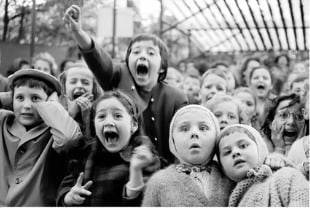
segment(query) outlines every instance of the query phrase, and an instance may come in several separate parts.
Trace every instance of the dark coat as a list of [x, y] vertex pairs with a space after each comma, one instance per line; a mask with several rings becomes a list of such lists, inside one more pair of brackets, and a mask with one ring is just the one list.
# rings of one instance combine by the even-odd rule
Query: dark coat
[[[149, 93], [144, 91], [140, 88], [136, 84], [126, 64], [122, 63], [113, 65], [111, 59], [107, 53], [94, 42], [90, 50], [82, 50], [83, 56], [89, 67], [97, 79], [103, 90], [111, 90], [116, 88], [120, 89], [129, 94], [142, 112], [141, 121], [142, 119], [142, 127], [146, 135], [149, 136], [160, 156], [171, 164], [173, 162], [174, 158], [169, 149], [169, 144], [168, 140], [169, 136], [169, 126], [172, 118], [177, 109], [188, 103], [186, 96], [179, 90], [169, 86], [163, 82], [159, 82]], [[146, 105], [146, 108], [142, 107]]]
[[[78, 145], [69, 155], [70, 159], [68, 167], [68, 173], [59, 187], [57, 198], [56, 200], [57, 206], [64, 206], [64, 198], [65, 196], [75, 184], [80, 172], [84, 172], [83, 185], [92, 179], [93, 183], [89, 190], [93, 193], [88, 198], [87, 196], [85, 202], [80, 206], [140, 206], [142, 199], [142, 192], [137, 198], [131, 199], [126, 198], [124, 192], [124, 187], [129, 180], [129, 162], [120, 156], [120, 153], [111, 153], [106, 150], [98, 139], [92, 139], [92, 140], [82, 137]], [[137, 137], [131, 141], [129, 151], [142, 144], [151, 144], [147, 137]], [[143, 172], [144, 176], [149, 176], [156, 169], [148, 169]]]

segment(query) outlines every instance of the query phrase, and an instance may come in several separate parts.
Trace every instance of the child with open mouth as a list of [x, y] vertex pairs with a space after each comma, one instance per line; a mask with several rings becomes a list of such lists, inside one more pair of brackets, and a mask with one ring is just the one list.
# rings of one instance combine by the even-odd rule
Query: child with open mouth
[[267, 148], [260, 134], [251, 126], [237, 124], [229, 126], [223, 130], [217, 140], [216, 153], [223, 170], [228, 177], [237, 183], [229, 198], [229, 202], [228, 206], [232, 207], [236, 206], [247, 207], [286, 207], [290, 206], [297, 207], [305, 207], [309, 205], [309, 188], [307, 180], [299, 170], [291, 167], [283, 167], [274, 172], [272, 170], [269, 166], [263, 164], [267, 156], [268, 152]]
[[259, 67], [254, 67], [250, 73], [249, 80], [249, 87], [251, 88], [255, 95], [257, 104], [256, 108], [258, 115], [258, 121], [260, 126], [262, 126], [263, 122], [265, 121], [266, 115], [266, 107], [273, 101], [271, 100], [275, 98], [275, 95], [271, 92], [272, 88], [272, 76], [270, 72], [266, 67], [262, 66], [257, 66]]
[[168, 50], [166, 45], [161, 39], [154, 35], [150, 34], [142, 34], [138, 35], [131, 40], [127, 49], [126, 54], [125, 63], [112, 64], [112, 60], [105, 50], [98, 45], [81, 27], [81, 10], [77, 5], [73, 5], [65, 11], [64, 20], [78, 44], [82, 54], [85, 60], [104, 91], [114, 89], [120, 89], [128, 93], [138, 105], [143, 123], [141, 127], [154, 144], [162, 159], [166, 165], [173, 162], [173, 156], [170, 152], [168, 146], [168, 141], [169, 131], [168, 127], [172, 117], [176, 110], [182, 106], [188, 103], [186, 96], [182, 91], [173, 87], [167, 85], [164, 81], [167, 73], [168, 61]]
[[92, 73], [86, 64], [82, 62], [77, 62], [70, 65], [60, 76], [60, 81], [62, 85], [62, 96], [60, 97], [60, 101], [64, 107], [68, 110], [70, 116], [74, 118], [79, 124], [84, 135], [87, 136], [91, 136], [90, 129], [90, 118], [89, 120], [90, 111], [93, 101], [97, 99], [102, 93]]
[[278, 97], [270, 108], [267, 114], [266, 120], [262, 128], [267, 139], [271, 141], [273, 145], [273, 151], [286, 155], [290, 149], [292, 145], [298, 138], [302, 137], [303, 129], [306, 123], [303, 113], [303, 105], [300, 100], [299, 96], [293, 94], [289, 95], [283, 96]]
[[138, 115], [136, 106], [130, 98], [124, 93], [120, 91], [108, 91], [93, 104], [91, 115], [92, 121], [92, 130], [97, 133], [94, 139], [81, 138], [79, 146], [71, 153], [71, 161], [70, 174], [64, 178], [60, 186], [57, 201], [57, 206], [74, 206], [78, 205], [87, 206], [139, 206], [141, 201], [141, 194], [144, 187], [145, 174], [149, 174], [156, 170], [160, 166], [151, 142], [146, 136], [139, 136]]

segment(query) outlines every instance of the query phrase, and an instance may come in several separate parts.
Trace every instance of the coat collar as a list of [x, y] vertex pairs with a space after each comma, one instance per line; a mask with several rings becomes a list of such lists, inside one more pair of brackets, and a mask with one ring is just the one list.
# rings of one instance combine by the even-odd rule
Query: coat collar
[[42, 123], [27, 131], [25, 127], [16, 121], [16, 119], [14, 119], [13, 124], [8, 127], [8, 131], [14, 136], [21, 139], [18, 146], [20, 146], [32, 139], [36, 138], [37, 137], [47, 130], [49, 127], [44, 123]]

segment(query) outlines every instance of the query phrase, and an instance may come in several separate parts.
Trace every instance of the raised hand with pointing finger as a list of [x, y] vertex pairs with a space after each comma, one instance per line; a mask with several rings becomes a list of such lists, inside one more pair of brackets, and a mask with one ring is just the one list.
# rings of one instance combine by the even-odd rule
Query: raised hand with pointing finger
[[82, 186], [84, 173], [82, 172], [81, 172], [78, 178], [76, 183], [66, 195], [65, 194], [64, 201], [65, 205], [68, 206], [81, 205], [85, 201], [86, 197], [91, 195], [92, 193], [88, 190], [93, 183], [92, 181], [88, 181], [84, 186], [83, 184]]

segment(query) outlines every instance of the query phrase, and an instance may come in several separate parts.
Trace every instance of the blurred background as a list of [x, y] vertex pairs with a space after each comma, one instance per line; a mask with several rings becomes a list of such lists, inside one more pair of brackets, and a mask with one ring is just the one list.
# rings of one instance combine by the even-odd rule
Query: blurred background
[[130, 38], [136, 34], [145, 32], [156, 34], [161, 37], [168, 46], [170, 51], [170, 66], [180, 68], [183, 64], [188, 65], [192, 63], [202, 73], [209, 67], [217, 62], [224, 62], [232, 68], [238, 68], [247, 57], [257, 56], [267, 65], [273, 65], [275, 56], [285, 53], [293, 60], [298, 61], [309, 59], [309, 37], [310, 33], [309, 14], [309, 0], [83, 0], [70, 0], [66, 1], [52, 0], [0, 0], [0, 73], [6, 75], [13, 62], [20, 65], [20, 59], [30, 62], [36, 54], [42, 52], [47, 52], [53, 56], [58, 66], [65, 60], [80, 58], [76, 45], [62, 20], [64, 12], [70, 5], [75, 4], [82, 6], [83, 29], [92, 35], [100, 44], [104, 46], [115, 60], [123, 61]]

